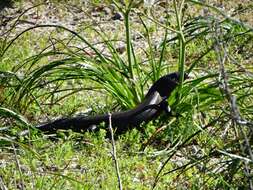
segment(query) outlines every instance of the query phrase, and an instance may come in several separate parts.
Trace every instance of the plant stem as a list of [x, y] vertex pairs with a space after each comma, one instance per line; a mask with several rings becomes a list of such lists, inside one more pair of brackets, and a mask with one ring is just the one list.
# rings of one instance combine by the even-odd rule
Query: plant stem
[[130, 78], [133, 79], [134, 79], [133, 66], [132, 57], [131, 42], [130, 31], [129, 16], [130, 11], [128, 8], [124, 14], [125, 23], [126, 37], [127, 52], [128, 62], [128, 67], [130, 74]]
[[182, 13], [184, 2], [184, 0], [182, 0], [178, 11], [176, 0], [173, 0], [173, 3], [176, 14], [177, 26], [179, 33], [178, 32], [179, 46], [179, 53], [178, 68], [180, 73], [179, 88], [178, 100], [176, 101], [180, 101], [181, 97], [180, 88], [181, 90], [184, 79], [184, 73], [185, 57], [186, 51], [185, 53], [186, 46], [186, 42], [185, 40], [183, 31], [182, 26]]

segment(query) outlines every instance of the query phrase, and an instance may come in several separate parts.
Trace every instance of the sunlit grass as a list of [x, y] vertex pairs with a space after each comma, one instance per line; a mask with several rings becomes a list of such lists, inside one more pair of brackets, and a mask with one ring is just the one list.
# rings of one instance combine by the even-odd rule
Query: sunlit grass
[[[162, 75], [174, 71], [189, 71], [191, 77], [167, 99], [172, 109], [172, 117], [162, 116], [157, 120], [143, 126], [143, 131], [132, 130], [117, 138], [116, 146], [123, 186], [127, 189], [152, 189], [155, 183], [157, 189], [185, 188], [190, 189], [233, 189], [242, 188], [247, 189], [250, 185], [247, 169], [252, 167], [252, 159], [246, 141], [252, 142], [252, 134], [248, 125], [240, 125], [233, 117], [231, 103], [224, 89], [224, 80], [221, 74], [221, 65], [217, 58], [219, 54], [228, 55], [224, 65], [227, 71], [229, 87], [232, 95], [236, 96], [236, 102], [241, 118], [249, 121], [253, 121], [252, 60], [252, 31], [243, 24], [239, 24], [232, 19], [218, 16], [215, 8], [209, 7], [209, 17], [198, 16], [208, 6], [181, 1], [167, 7], [168, 12], [159, 14], [153, 11], [159, 9], [164, 11], [164, 5], [155, 5], [148, 15], [137, 5], [128, 2], [125, 6], [115, 1], [118, 10], [124, 15], [125, 21], [101, 23], [91, 19], [94, 25], [86, 24], [75, 30], [59, 25], [40, 25], [21, 33], [14, 29], [4, 42], [1, 38], [0, 91], [1, 108], [0, 155], [1, 166], [0, 175], [4, 185], [10, 189], [20, 188], [31, 189], [117, 189], [117, 180], [111, 154], [111, 145], [104, 130], [97, 133], [76, 134], [70, 131], [65, 133], [59, 132], [54, 136], [48, 137], [33, 129], [32, 126], [56, 117], [73, 115], [83, 112], [87, 114], [105, 113], [132, 108], [142, 100], [149, 86]], [[30, 128], [29, 136], [22, 137], [19, 133], [25, 128]], [[214, 51], [217, 44], [225, 47], [221, 52]], [[126, 49], [122, 52], [118, 51], [119, 44]], [[168, 19], [159, 20], [162, 15]], [[18, 33], [22, 34], [17, 38], [13, 37]], [[93, 0], [93, 6], [99, 4]]]

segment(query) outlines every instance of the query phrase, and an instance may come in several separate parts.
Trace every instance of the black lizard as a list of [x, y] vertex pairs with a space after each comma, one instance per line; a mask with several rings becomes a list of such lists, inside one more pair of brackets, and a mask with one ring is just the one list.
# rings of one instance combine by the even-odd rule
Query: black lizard
[[[116, 129], [118, 135], [126, 131], [135, 127], [137, 127], [143, 122], [147, 122], [157, 117], [163, 112], [170, 112], [166, 99], [170, 96], [171, 92], [175, 89], [178, 84], [179, 78], [179, 73], [175, 72], [164, 76], [157, 80], [151, 87], [145, 97], [143, 101], [138, 106], [131, 110], [113, 113], [111, 115], [112, 127]], [[78, 132], [91, 130], [95, 126], [99, 125], [100, 123], [105, 122], [107, 125], [109, 121], [109, 114], [103, 114], [105, 115], [91, 116], [79, 116], [68, 118], [63, 118], [44, 124], [37, 126], [38, 130], [49, 132], [54, 132], [59, 129], [65, 129], [63, 130], [71, 129]], [[188, 77], [185, 73], [184, 79]]]

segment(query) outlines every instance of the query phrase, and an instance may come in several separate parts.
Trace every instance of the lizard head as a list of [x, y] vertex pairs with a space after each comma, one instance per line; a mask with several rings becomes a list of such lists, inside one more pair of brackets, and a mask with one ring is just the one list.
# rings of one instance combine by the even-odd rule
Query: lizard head
[[[180, 78], [180, 74], [179, 72], [175, 72], [164, 76], [157, 80], [151, 87], [148, 92], [146, 96], [148, 96], [155, 92], [156, 90], [160, 95], [162, 97], [168, 97], [171, 93], [176, 87], [178, 84]], [[188, 78], [189, 78], [187, 73], [185, 73], [184, 76], [184, 80]]]

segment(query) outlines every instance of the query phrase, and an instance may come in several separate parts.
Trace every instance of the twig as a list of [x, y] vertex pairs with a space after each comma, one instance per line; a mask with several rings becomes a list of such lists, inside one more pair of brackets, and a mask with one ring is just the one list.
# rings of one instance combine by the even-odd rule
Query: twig
[[217, 151], [234, 159], [239, 159], [249, 163], [253, 163], [253, 161], [252, 160], [245, 157], [240, 156], [235, 154], [229, 153], [218, 149]]
[[117, 159], [116, 153], [116, 149], [114, 137], [112, 126], [112, 122], [111, 115], [109, 112], [108, 116], [109, 114], [109, 128], [111, 135], [112, 151], [112, 157], [114, 161], [116, 171], [118, 180], [118, 186], [120, 190], [122, 190], [122, 188], [123, 190], [120, 176], [119, 165]]
[[[252, 133], [252, 128], [253, 124], [252, 121], [248, 121], [241, 116], [239, 108], [236, 101], [236, 96], [233, 95], [229, 86], [228, 77], [227, 72], [225, 68], [225, 64], [229, 57], [228, 58], [227, 50], [224, 44], [220, 41], [219, 36], [221, 36], [221, 32], [222, 32], [218, 26], [215, 26], [215, 33], [214, 38], [216, 42], [215, 51], [217, 55], [217, 59], [219, 64], [220, 74], [220, 78], [221, 84], [220, 88], [224, 93], [226, 97], [230, 104], [230, 116], [233, 122], [234, 126], [237, 125], [240, 132], [244, 139], [245, 144], [245, 148], [242, 143], [240, 143], [240, 147], [241, 151], [248, 155], [250, 159], [246, 158], [243, 159], [244, 163], [245, 171], [244, 169], [245, 174], [248, 178], [249, 182], [249, 189], [253, 190], [253, 183], [250, 177], [249, 176], [251, 175], [249, 170], [248, 169], [248, 165], [249, 159], [252, 163], [253, 161], [253, 154], [249, 140], [249, 139], [246, 134], [244, 129], [240, 126], [248, 126], [248, 128]], [[231, 157], [235, 157], [236, 156], [223, 151], [223, 153]]]
[[2, 177], [0, 175], [0, 189], [4, 190], [8, 190], [3, 181]]
[[22, 172], [19, 161], [17, 156], [16, 149], [15, 145], [12, 143], [12, 145], [14, 153], [16, 165], [18, 169], [20, 176], [21, 181], [20, 182], [20, 186], [21, 184], [20, 189], [23, 190], [25, 189], [24, 184], [23, 175], [22, 177]]
[[[220, 77], [222, 81], [222, 87], [221, 87], [224, 92], [226, 96], [226, 97], [230, 103], [231, 113], [232, 119], [236, 124], [241, 125], [245, 125], [251, 127], [253, 126], [251, 121], [248, 121], [241, 117], [239, 109], [236, 102], [236, 96], [232, 95], [231, 89], [229, 88], [228, 79], [227, 73], [225, 67], [225, 63], [228, 58], [226, 48], [225, 48], [223, 43], [219, 42], [219, 40], [217, 36], [219, 36], [219, 30], [218, 32], [216, 28], [216, 34], [214, 37], [217, 42], [215, 48], [215, 50], [217, 54], [217, 58], [220, 65]], [[248, 150], [252, 161], [253, 161], [253, 155], [249, 141], [244, 132], [240, 129], [242, 133], [243, 133]], [[223, 56], [221, 55], [222, 51], [224, 55]]]
[[180, 144], [179, 143], [178, 147], [175, 147], [175, 149], [171, 154], [166, 160], [161, 167], [158, 172], [155, 178], [155, 180], [152, 188], [153, 190], [156, 186], [160, 178], [160, 175], [164, 176], [164, 174], [162, 174], [162, 172], [167, 164], [168, 164], [171, 159], [176, 153], [179, 150], [187, 144], [185, 143], [187, 143], [196, 136], [203, 131], [211, 126], [212, 126], [218, 122], [222, 116], [222, 114], [220, 114], [219, 117], [213, 120], [206, 125], [202, 127], [202, 128], [191, 135]]

